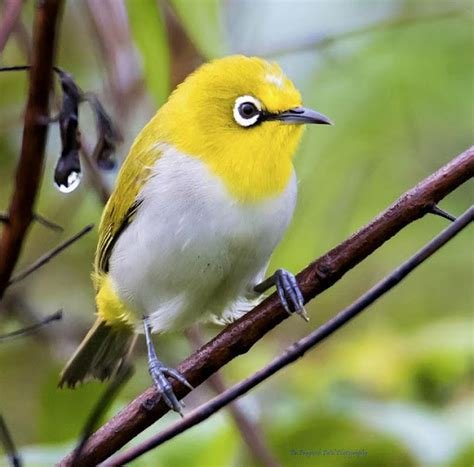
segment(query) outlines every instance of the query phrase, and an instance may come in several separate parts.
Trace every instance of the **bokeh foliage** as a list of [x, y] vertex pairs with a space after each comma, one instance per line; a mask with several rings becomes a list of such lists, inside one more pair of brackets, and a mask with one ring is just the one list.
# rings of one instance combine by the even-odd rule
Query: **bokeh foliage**
[[[300, 195], [295, 219], [270, 267], [282, 266], [295, 271], [348, 236], [422, 178], [473, 143], [473, 45], [472, 4], [450, 1], [328, 1], [172, 0], [172, 4], [193, 43], [204, 57], [211, 58], [232, 53], [258, 54], [277, 60], [300, 88], [306, 104], [332, 117], [335, 127], [309, 128], [296, 158]], [[399, 287], [315, 351], [244, 398], [240, 405], [261, 424], [272, 451], [284, 466], [315, 465], [470, 465], [474, 462], [473, 419], [473, 269], [472, 236], [466, 231], [420, 268]], [[102, 386], [93, 382], [71, 392], [56, 389], [58, 371], [93, 319], [93, 293], [89, 278], [96, 238], [95, 231], [18, 287], [12, 288], [5, 306], [12, 312], [0, 322], [0, 332], [15, 328], [23, 320], [22, 308], [43, 315], [63, 307], [66, 319], [41, 336], [0, 344], [0, 411], [5, 417], [29, 465], [52, 465], [73, 443]], [[90, 11], [79, 3], [68, 2], [61, 34], [58, 63], [74, 75], [83, 88], [97, 91], [125, 129], [126, 141], [118, 154], [123, 157], [134, 135], [169, 91], [171, 54], [167, 38], [163, 3], [150, 0], [127, 0], [126, 10], [143, 77], [146, 106], [130, 100], [126, 118], [118, 111], [107, 85], [107, 70], [90, 23]], [[309, 306], [311, 329], [342, 308], [446, 226], [441, 218], [428, 217], [409, 227]], [[221, 414], [137, 461], [134, 465], [211, 466], [254, 464], [228, 414]], [[52, 169], [59, 152], [57, 129], [51, 129], [48, 150], [48, 162], [37, 210], [66, 227], [64, 237], [99, 218], [102, 204], [87, 179], [75, 193], [65, 196], [52, 188]], [[7, 206], [19, 150], [26, 81], [22, 74], [0, 75], [0, 211]], [[253, 373], [293, 341], [308, 332], [308, 325], [293, 318], [275, 330], [246, 355], [232, 362], [223, 372], [229, 384]], [[23, 266], [60, 241], [61, 236], [34, 225], [19, 266]], [[112, 409], [112, 414], [150, 384], [142, 349], [137, 349], [137, 372]], [[180, 335], [160, 338], [157, 343], [163, 359], [175, 364], [191, 350]], [[472, 186], [464, 186], [446, 199], [441, 206], [456, 215], [472, 203]], [[2, 65], [24, 63], [22, 48], [12, 39], [1, 58]], [[363, 34], [348, 35], [350, 31], [386, 23], [397, 18], [410, 18], [396, 26], [375, 27]], [[322, 455], [321, 450], [366, 450], [366, 456]], [[211, 394], [205, 388], [188, 397], [188, 407], [208, 398]], [[172, 413], [140, 436], [140, 440], [176, 419]], [[93, 127], [89, 114], [84, 113], [83, 130], [93, 140]], [[32, 7], [27, 4], [23, 19], [28, 30], [31, 25]], [[210, 326], [204, 330], [209, 337], [218, 330]], [[321, 42], [324, 38], [341, 36], [333, 41]], [[457, 14], [437, 15], [455, 9]], [[436, 15], [430, 19], [412, 19]]]

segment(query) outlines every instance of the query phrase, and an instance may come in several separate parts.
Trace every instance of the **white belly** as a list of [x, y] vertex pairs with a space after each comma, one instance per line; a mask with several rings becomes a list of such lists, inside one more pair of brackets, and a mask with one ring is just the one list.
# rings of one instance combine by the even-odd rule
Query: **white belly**
[[145, 185], [140, 195], [143, 201], [131, 225], [122, 233], [114, 247], [110, 261], [110, 274], [118, 294], [138, 315], [150, 315], [154, 332], [184, 327], [206, 315], [222, 316], [225, 320], [249, 310], [257, 297], [252, 292], [253, 286], [262, 279], [271, 254], [283, 235], [292, 217], [296, 199], [296, 181], [294, 173], [284, 193], [275, 198], [254, 204], [242, 204], [231, 198], [224, 185], [201, 161], [183, 154], [168, 146], [162, 146], [162, 155], [153, 168], [153, 175]]

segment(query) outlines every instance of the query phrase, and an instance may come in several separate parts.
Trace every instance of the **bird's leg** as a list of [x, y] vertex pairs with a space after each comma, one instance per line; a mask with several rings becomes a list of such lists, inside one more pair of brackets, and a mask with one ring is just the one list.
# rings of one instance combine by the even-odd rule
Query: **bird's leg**
[[150, 324], [147, 317], [143, 317], [143, 321], [148, 355], [149, 372], [158, 391], [162, 396], [169, 408], [177, 412], [182, 416], [182, 408], [185, 405], [178, 400], [173, 391], [172, 386], [167, 378], [170, 377], [175, 379], [193, 390], [193, 388], [181, 373], [174, 369], [166, 367], [158, 358], [152, 341]]
[[310, 321], [304, 307], [304, 299], [296, 279], [294, 275], [288, 271], [283, 269], [278, 269], [273, 275], [254, 287], [254, 290], [258, 293], [263, 293], [271, 287], [275, 285], [281, 303], [284, 309], [290, 314], [296, 313], [306, 321]]

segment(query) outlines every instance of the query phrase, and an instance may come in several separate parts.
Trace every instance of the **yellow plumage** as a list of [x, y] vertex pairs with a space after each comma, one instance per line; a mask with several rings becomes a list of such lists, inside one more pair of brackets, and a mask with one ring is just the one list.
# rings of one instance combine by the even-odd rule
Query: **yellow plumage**
[[[149, 346], [150, 371], [156, 382], [156, 356], [150, 347], [149, 328], [159, 332], [185, 326], [198, 319], [203, 312], [223, 316], [223, 321], [234, 319], [250, 308], [258, 297], [252, 289], [263, 277], [270, 255], [282, 236], [292, 216], [296, 195], [296, 185], [292, 160], [303, 131], [303, 123], [330, 123], [325, 116], [301, 107], [301, 95], [278, 65], [255, 57], [233, 56], [208, 63], [189, 76], [175, 91], [137, 137], [120, 171], [116, 187], [105, 208], [100, 224], [93, 279], [96, 291], [97, 321], [63, 372], [60, 384], [72, 385], [90, 375], [101, 378], [109, 376], [129, 353], [137, 326], [145, 314], [148, 318], [145, 328]], [[179, 406], [173, 395], [167, 394], [167, 402], [177, 411]], [[303, 306], [300, 298], [291, 297], [297, 311]], [[177, 376], [164, 367], [162, 374]], [[288, 272], [284, 280], [292, 280]]]

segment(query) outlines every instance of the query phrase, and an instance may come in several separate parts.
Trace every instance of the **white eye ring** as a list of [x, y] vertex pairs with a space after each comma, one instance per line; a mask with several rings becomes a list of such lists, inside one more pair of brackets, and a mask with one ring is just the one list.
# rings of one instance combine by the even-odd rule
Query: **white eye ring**
[[[234, 119], [240, 126], [244, 127], [248, 127], [253, 125], [257, 122], [260, 117], [262, 109], [262, 106], [259, 100], [252, 96], [248, 95], [244, 95], [237, 98], [234, 105], [233, 110], [233, 115]], [[256, 112], [246, 117], [242, 110], [243, 104], [250, 104], [255, 108]]]

